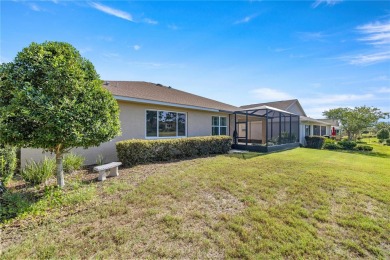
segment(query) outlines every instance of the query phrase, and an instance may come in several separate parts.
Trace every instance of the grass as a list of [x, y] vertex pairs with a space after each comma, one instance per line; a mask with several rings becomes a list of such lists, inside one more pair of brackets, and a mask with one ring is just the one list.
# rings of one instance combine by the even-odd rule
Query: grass
[[[120, 176], [100, 183], [83, 180], [86, 175], [92, 180], [97, 175], [83, 172], [72, 176], [71, 185], [64, 192], [56, 190], [51, 198], [57, 198], [58, 203], [47, 203], [52, 200], [46, 195], [30, 207], [42, 204], [39, 215], [29, 210], [1, 226], [3, 237], [1, 241], [2, 258], [207, 258], [374, 258], [385, 259], [390, 257], [390, 165], [387, 158], [380, 156], [369, 156], [363, 153], [351, 153], [299, 148], [292, 150], [259, 156], [255, 153], [226, 155], [159, 164], [144, 165], [120, 170]], [[389, 154], [388, 147], [382, 147], [382, 154]]]

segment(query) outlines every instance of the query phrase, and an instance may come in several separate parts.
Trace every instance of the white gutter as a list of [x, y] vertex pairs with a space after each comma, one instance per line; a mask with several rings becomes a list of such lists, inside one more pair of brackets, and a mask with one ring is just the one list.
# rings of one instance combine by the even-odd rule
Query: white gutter
[[151, 100], [135, 98], [127, 97], [120, 96], [114, 95], [114, 97], [116, 100], [133, 102], [139, 103], [150, 104], [166, 106], [184, 108], [198, 110], [213, 112], [220, 112], [220, 110], [216, 109], [201, 107], [188, 105], [178, 104], [166, 102]]

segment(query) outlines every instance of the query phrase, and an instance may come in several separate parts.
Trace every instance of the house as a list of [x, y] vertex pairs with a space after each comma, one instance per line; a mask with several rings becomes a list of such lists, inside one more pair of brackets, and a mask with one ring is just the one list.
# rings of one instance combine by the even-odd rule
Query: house
[[[175, 89], [171, 87], [147, 82], [133, 81], [107, 81], [102, 85], [109, 90], [117, 101], [119, 106], [122, 135], [117, 137], [110, 141], [102, 144], [98, 147], [93, 147], [86, 150], [81, 148], [74, 149], [73, 152], [80, 154], [86, 157], [85, 165], [94, 164], [99, 156], [103, 156], [105, 162], [113, 161], [117, 160], [115, 143], [119, 141], [130, 139], [149, 139], [178, 138], [199, 136], [222, 135], [232, 135], [231, 130], [231, 119], [234, 111], [240, 110], [240, 108], [210, 99]], [[44, 155], [49, 156], [51, 154], [43, 154], [41, 150], [27, 148], [21, 150], [21, 165], [24, 166], [27, 160], [32, 159], [36, 161], [41, 160]]]
[[325, 120], [320, 120], [308, 117], [305, 112], [303, 108], [297, 99], [291, 99], [293, 100], [273, 101], [275, 102], [260, 103], [242, 106], [240, 107], [246, 109], [262, 106], [267, 106], [283, 110], [294, 114], [299, 115], [300, 119], [299, 134], [299, 141], [301, 144], [305, 144], [305, 136], [309, 136], [314, 135], [320, 136], [331, 135], [331, 131], [332, 123]]
[[[87, 150], [80, 148], [73, 149], [73, 152], [85, 156], [87, 165], [96, 163], [98, 157], [103, 157], [105, 162], [117, 160], [115, 142], [130, 139], [150, 139], [181, 138], [199, 136], [222, 135], [228, 135], [234, 138], [233, 148], [266, 152], [295, 147], [299, 146], [299, 140], [301, 140], [300, 117], [306, 117], [305, 113], [297, 100], [289, 101], [282, 101], [239, 107], [234, 106], [179, 90], [171, 87], [153, 83], [137, 81], [105, 81], [103, 86], [110, 91], [119, 104], [122, 135], [97, 147], [88, 148]], [[24, 166], [27, 160], [32, 159], [37, 161], [51, 154], [43, 154], [39, 149], [21, 149], [21, 165]]]
[[327, 123], [331, 125], [330, 130], [331, 128], [330, 132], [332, 133], [333, 129], [334, 131], [336, 135], [336, 136], [341, 137], [341, 128], [339, 123], [338, 120], [326, 119], [316, 119], [319, 121]]

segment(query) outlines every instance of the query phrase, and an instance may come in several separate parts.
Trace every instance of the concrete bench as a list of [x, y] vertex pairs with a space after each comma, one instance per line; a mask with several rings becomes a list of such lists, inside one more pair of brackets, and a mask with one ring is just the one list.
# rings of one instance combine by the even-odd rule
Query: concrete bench
[[109, 170], [110, 170], [110, 175], [109, 173], [108, 177], [114, 177], [119, 176], [118, 167], [119, 166], [123, 164], [120, 162], [112, 162], [107, 164], [96, 166], [92, 169], [95, 171], [98, 171], [99, 173], [98, 181], [102, 181], [106, 180], [106, 171]]

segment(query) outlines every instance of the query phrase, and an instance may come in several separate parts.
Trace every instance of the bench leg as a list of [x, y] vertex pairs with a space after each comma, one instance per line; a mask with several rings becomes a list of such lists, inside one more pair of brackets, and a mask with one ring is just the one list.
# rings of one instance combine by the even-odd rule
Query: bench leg
[[115, 167], [111, 169], [110, 168], [110, 172], [109, 177], [115, 177], [119, 176], [118, 167]]
[[106, 180], [106, 171], [104, 170], [100, 171], [99, 170], [99, 175], [98, 179], [99, 181], [103, 181]]

